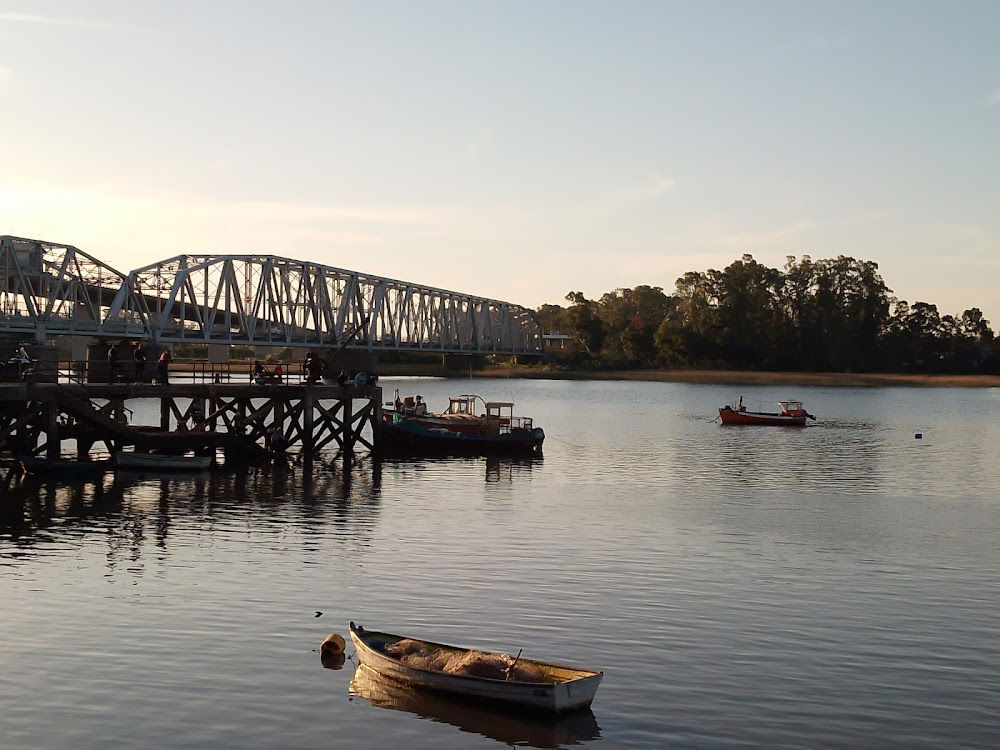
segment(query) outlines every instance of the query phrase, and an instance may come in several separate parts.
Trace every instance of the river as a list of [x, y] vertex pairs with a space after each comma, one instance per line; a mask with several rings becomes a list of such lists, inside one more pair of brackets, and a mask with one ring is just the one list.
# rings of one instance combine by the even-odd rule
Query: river
[[[993, 748], [1000, 737], [1000, 511], [1000, 389], [752, 387], [633, 382], [383, 379], [384, 393], [422, 394], [433, 410], [461, 391], [513, 402], [547, 432], [543, 458], [531, 460], [473, 458], [374, 462], [364, 457], [349, 470], [327, 455], [313, 465], [175, 477], [109, 474], [84, 484], [29, 477], [0, 498], [0, 736], [9, 748], [495, 748], [504, 746], [642, 748]], [[349, 620], [377, 629], [605, 670], [592, 711], [557, 722], [523, 719], [355, 680], [352, 658], [337, 670], [322, 667], [318, 646], [331, 631], [346, 634]], [[718, 407], [742, 395], [750, 407], [798, 397], [819, 420], [803, 428], [724, 427], [713, 421]]]

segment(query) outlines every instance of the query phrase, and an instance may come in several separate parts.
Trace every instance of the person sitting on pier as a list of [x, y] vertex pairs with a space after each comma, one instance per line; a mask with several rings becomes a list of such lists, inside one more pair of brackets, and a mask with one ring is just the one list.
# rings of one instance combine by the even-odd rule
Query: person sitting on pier
[[265, 383], [270, 377], [270, 373], [259, 360], [255, 360], [253, 365], [251, 381], [258, 383]]
[[341, 388], [345, 390], [350, 386], [352, 382], [345, 369], [342, 369], [338, 377], [338, 384]]
[[5, 364], [0, 360], [0, 372], [12, 379], [26, 380], [32, 374], [32, 363], [24, 347], [21, 345]]
[[281, 383], [284, 373], [283, 365], [280, 362], [275, 365], [273, 372], [273, 377], [277, 383]]

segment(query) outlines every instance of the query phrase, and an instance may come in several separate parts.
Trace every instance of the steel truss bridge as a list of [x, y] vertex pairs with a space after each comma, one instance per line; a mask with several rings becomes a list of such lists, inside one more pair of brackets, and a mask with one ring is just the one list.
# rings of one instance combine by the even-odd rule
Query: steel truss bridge
[[81, 336], [107, 339], [140, 338], [160, 344], [190, 343], [308, 347], [340, 347], [370, 351], [418, 351], [452, 354], [536, 354], [542, 351], [541, 327], [529, 309], [513, 304], [276, 256], [182, 254], [124, 274], [74, 246], [0, 235], [0, 334], [41, 343], [56, 336]]

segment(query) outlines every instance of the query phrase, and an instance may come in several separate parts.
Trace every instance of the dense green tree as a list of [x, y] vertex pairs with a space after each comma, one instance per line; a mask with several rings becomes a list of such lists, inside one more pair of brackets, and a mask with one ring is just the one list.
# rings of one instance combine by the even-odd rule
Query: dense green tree
[[742, 368], [773, 368], [780, 360], [778, 341], [784, 330], [784, 314], [781, 295], [784, 283], [782, 274], [755, 261], [751, 255], [745, 253], [741, 259], [731, 264], [715, 277], [717, 285], [715, 292], [718, 301], [717, 320], [718, 342], [731, 365]]
[[880, 338], [884, 331], [889, 318], [891, 290], [887, 288], [878, 272], [877, 264], [839, 255], [837, 259], [817, 262], [814, 332], [819, 335], [824, 355], [816, 358], [815, 363], [823, 369], [844, 370], [867, 370], [877, 366]]
[[949, 314], [941, 318], [943, 337], [946, 343], [946, 349], [943, 354], [945, 369], [956, 372], [974, 372], [980, 369], [984, 355], [990, 353], [993, 340], [993, 333], [989, 327], [989, 322], [985, 320], [981, 311], [977, 308], [966, 310], [958, 320]]
[[674, 283], [676, 292], [671, 310], [655, 334], [655, 341], [660, 350], [661, 359], [668, 367], [688, 367], [711, 366], [721, 360], [717, 343], [717, 314], [718, 304], [716, 284], [713, 277], [719, 272], [688, 272]]
[[606, 293], [596, 303], [579, 292], [568, 293], [569, 308], [545, 304], [537, 314], [546, 330], [558, 329], [574, 337], [593, 365], [649, 366], [854, 371], [898, 369], [959, 372], [1000, 370], [1000, 351], [989, 324], [978, 308], [970, 308], [958, 317], [940, 314], [934, 304], [896, 300], [878, 272], [878, 264], [845, 256], [815, 261], [809, 256], [788, 256], [783, 271], [766, 267], [747, 254], [721, 271], [689, 272], [675, 281], [675, 294], [670, 296], [659, 287], [645, 285]]
[[548, 304], [544, 304], [536, 310], [535, 316], [545, 333], [549, 333], [557, 331], [561, 332], [565, 326], [565, 308], [558, 305]]
[[571, 292], [566, 295], [566, 300], [573, 304], [565, 311], [566, 334], [573, 337], [582, 351], [592, 355], [600, 352], [605, 336], [605, 330], [597, 309], [597, 303], [587, 299], [581, 292]]
[[603, 296], [599, 304], [599, 312], [604, 328], [608, 333], [604, 342], [604, 353], [609, 361], [641, 366], [654, 366], [659, 358], [655, 338], [656, 332], [675, 304], [659, 287], [639, 286], [633, 289], [618, 289]]

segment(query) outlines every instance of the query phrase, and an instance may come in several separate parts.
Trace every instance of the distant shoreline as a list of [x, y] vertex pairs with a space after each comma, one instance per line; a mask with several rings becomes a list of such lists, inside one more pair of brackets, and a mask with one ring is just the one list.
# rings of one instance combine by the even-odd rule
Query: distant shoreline
[[833, 387], [867, 387], [890, 386], [986, 388], [1000, 386], [1000, 375], [943, 375], [880, 373], [826, 373], [687, 370], [584, 371], [578, 370], [549, 370], [531, 367], [500, 367], [464, 372], [450, 371], [438, 366], [380, 364], [379, 372], [380, 377], [423, 376], [454, 378], [474, 378], [505, 377], [525, 379], [627, 381], [673, 382], [699, 384], [828, 386]]
[[[502, 378], [568, 380], [670, 382], [699, 384], [737, 385], [758, 386], [775, 385], [843, 387], [868, 387], [891, 386], [984, 388], [1000, 387], [1000, 375], [931, 375], [927, 374], [772, 372], [726, 370], [580, 370], [547, 369], [533, 366], [500, 366], [468, 371], [450, 370], [440, 365], [379, 363], [378, 370], [379, 377], [435, 377], [455, 379], [482, 378]], [[191, 372], [212, 367], [201, 363], [177, 362], [171, 369], [177, 372]], [[232, 373], [249, 373], [251, 365], [243, 363], [234, 363], [229, 367]], [[297, 364], [285, 364], [290, 378], [300, 378], [301, 374]]]

